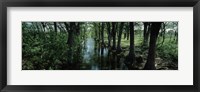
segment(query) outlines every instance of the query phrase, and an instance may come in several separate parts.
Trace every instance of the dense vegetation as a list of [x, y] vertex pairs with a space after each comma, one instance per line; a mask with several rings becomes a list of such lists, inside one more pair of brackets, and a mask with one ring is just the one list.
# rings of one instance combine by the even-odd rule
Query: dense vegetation
[[178, 70], [178, 22], [23, 22], [22, 25], [22, 55], [23, 58], [22, 63], [22, 69], [25, 70]]

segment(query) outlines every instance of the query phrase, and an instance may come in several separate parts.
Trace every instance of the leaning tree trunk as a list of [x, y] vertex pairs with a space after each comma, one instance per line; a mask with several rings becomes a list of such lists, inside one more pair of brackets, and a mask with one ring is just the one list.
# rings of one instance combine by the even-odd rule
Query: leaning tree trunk
[[150, 41], [149, 46], [150, 44], [148, 54], [147, 61], [144, 68], [146, 70], [155, 70], [156, 69], [155, 64], [155, 58], [156, 44], [157, 39], [158, 35], [161, 25], [162, 22], [153, 22], [152, 24], [150, 37]]

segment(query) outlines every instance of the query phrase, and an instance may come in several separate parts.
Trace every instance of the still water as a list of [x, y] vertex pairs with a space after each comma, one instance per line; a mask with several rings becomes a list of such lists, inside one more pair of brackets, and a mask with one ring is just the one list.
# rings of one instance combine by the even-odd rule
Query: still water
[[117, 56], [117, 54], [111, 50], [110, 50], [106, 47], [100, 45], [102, 44], [100, 44], [93, 39], [93, 38], [90, 37], [86, 39], [84, 46], [85, 49], [82, 49], [83, 55], [83, 60], [80, 65], [80, 69], [83, 70], [122, 70], [127, 69], [125, 65], [124, 64], [124, 58], [122, 58], [119, 56]]

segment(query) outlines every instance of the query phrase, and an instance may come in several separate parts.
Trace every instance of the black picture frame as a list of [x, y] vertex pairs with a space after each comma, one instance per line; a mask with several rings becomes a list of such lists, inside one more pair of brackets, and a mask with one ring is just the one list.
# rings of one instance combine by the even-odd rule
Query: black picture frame
[[[121, 92], [121, 91], [126, 92], [199, 92], [200, 90], [199, 80], [200, 75], [199, 70], [199, 47], [200, 42], [199, 38], [200, 32], [199, 33], [200, 27], [200, 0], [1, 0], [0, 3], [0, 57], [0, 88], [1, 92], [33, 92], [37, 91], [42, 92], [53, 92], [51, 91], [60, 92], [64, 91], [79, 92], [91, 92], [95, 91], [98, 92], [103, 91], [108, 92], [112, 91]], [[194, 45], [193, 50], [193, 59], [194, 57], [193, 63], [194, 61], [193, 68], [193, 84], [195, 85], [183, 85], [185, 86], [177, 85], [132, 85], [134, 86], [128, 85], [121, 85], [117, 86], [111, 85], [86, 85], [88, 86], [78, 85], [77, 86], [69, 85], [64, 86], [58, 85], [54, 85], [50, 86], [46, 85], [38, 86], [40, 85], [7, 85], [7, 7], [70, 7], [68, 6], [73, 7], [193, 7], [193, 23], [194, 21], [193, 29], [194, 27], [193, 36], [193, 41]]]

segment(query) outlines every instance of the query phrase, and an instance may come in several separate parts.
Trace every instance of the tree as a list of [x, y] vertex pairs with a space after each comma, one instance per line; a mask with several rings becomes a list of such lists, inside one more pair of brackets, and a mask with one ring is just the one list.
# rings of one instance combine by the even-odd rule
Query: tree
[[175, 43], [179, 42], [178, 41], [178, 33], [176, 29], [174, 37]]
[[111, 32], [110, 27], [111, 29], [110, 24], [109, 22], [105, 23], [107, 24], [108, 38], [108, 47], [112, 46], [111, 45]]
[[161, 33], [162, 39], [161, 46], [162, 46], [165, 40], [165, 35], [166, 31], [165, 24], [164, 21], [161, 26], [162, 32]]
[[57, 31], [57, 24], [58, 23], [54, 22], [54, 27], [56, 33]]
[[147, 41], [146, 41], [145, 37], [146, 39], [147, 33], [148, 22], [143, 22], [144, 26], [143, 39], [143, 46], [146, 46]]
[[122, 48], [121, 50], [121, 41], [122, 31], [124, 26], [124, 22], [121, 22], [118, 36], [118, 41], [117, 48], [117, 52], [121, 52]]
[[79, 22], [77, 23], [76, 23], [75, 27], [76, 35], [79, 35], [80, 33], [80, 24], [82, 23]]
[[132, 57], [134, 56], [134, 26], [133, 22], [130, 22], [129, 26], [130, 24], [130, 49], [129, 56]]
[[143, 42], [143, 46], [147, 46], [148, 44], [147, 45], [149, 38], [149, 36], [151, 28], [151, 23], [147, 22], [145, 22], [144, 25], [144, 31], [143, 35], [144, 37]]
[[[70, 27], [68, 31], [68, 39], [67, 44], [71, 47], [74, 41], [73, 36], [74, 32], [76, 28], [75, 26], [75, 22], [70, 22], [69, 27], [70, 25]], [[66, 22], [65, 24], [67, 24]], [[66, 25], [66, 27], [67, 27], [67, 26]]]
[[[96, 42], [98, 38], [97, 31], [98, 31], [97, 27], [97, 23], [93, 23], [94, 27], [95, 37], [94, 38]], [[85, 28], [84, 27], [84, 29], [85, 29]]]
[[127, 66], [129, 69], [133, 69], [134, 67], [133, 68], [132, 64], [135, 63], [135, 59], [134, 46], [134, 23], [132, 22], [129, 23], [130, 31], [130, 43], [129, 54], [126, 59], [126, 62], [125, 62]]
[[104, 48], [105, 43], [104, 45], [104, 24], [103, 22], [101, 26], [102, 26], [101, 32], [101, 36], [102, 40], [101, 44]]
[[113, 44], [112, 49], [115, 50], [116, 48], [116, 22], [112, 22], [112, 32], [113, 40]]
[[127, 34], [127, 40], [129, 40], [129, 34], [130, 30], [129, 32], [130, 28], [128, 23], [126, 26], [126, 31], [127, 29], [126, 33], [127, 31], [126, 36]]
[[101, 39], [101, 23], [99, 21], [98, 25], [99, 24], [98, 26], [99, 28], [98, 32], [99, 30], [99, 42]]
[[174, 40], [176, 44], [178, 41], [178, 26], [177, 28], [178, 24], [179, 23], [173, 23], [173, 28], [175, 32], [174, 33]]
[[155, 57], [156, 43], [160, 28], [161, 28], [161, 23], [163, 22], [152, 22], [151, 31], [150, 37], [150, 41], [149, 46], [150, 44], [148, 54], [147, 61], [144, 68], [146, 70], [152, 70], [156, 69], [155, 64]]

